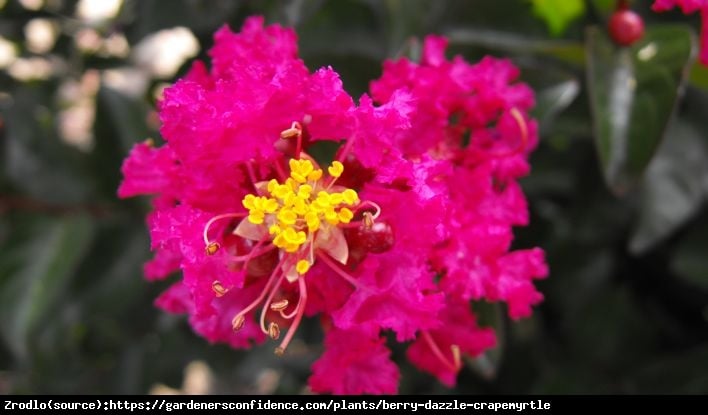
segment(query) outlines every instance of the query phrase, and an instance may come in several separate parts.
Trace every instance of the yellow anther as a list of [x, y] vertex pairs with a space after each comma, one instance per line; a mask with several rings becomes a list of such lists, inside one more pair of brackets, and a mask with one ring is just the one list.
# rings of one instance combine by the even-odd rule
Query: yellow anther
[[329, 193], [325, 191], [319, 191], [317, 195], [317, 201], [319, 201], [323, 206], [327, 206], [331, 203], [330, 200], [331, 197]]
[[296, 196], [293, 192], [289, 192], [285, 197], [283, 200], [283, 203], [285, 207], [292, 207], [295, 203], [297, 199], [297, 194]]
[[340, 193], [332, 193], [330, 197], [330, 202], [333, 206], [338, 205], [344, 201], [344, 198], [342, 194]]
[[299, 260], [296, 265], [296, 271], [301, 275], [307, 273], [310, 268], [310, 263], [306, 260], [302, 259], [304, 260]]
[[278, 202], [274, 199], [273, 198], [269, 198], [264, 202], [263, 207], [266, 213], [273, 213], [277, 210], [279, 206]]
[[305, 232], [301, 231], [296, 231], [293, 227], [288, 227], [281, 234], [286, 242], [289, 243], [300, 245], [305, 242], [306, 238]]
[[291, 172], [295, 172], [299, 171], [300, 165], [300, 161], [296, 159], [290, 159], [289, 161], [289, 165]]
[[312, 211], [311, 211], [307, 213], [306, 212], [305, 219], [306, 223], [307, 223], [309, 233], [310, 232], [314, 232], [318, 230], [320, 226], [320, 220], [316, 212]]
[[269, 193], [273, 194], [273, 193], [280, 185], [276, 179], [272, 179], [268, 182], [267, 187], [267, 189]]
[[305, 199], [309, 198], [313, 189], [311, 185], [304, 184], [299, 187], [297, 195], [301, 198]]
[[256, 198], [253, 194], [249, 194], [244, 197], [242, 203], [245, 208], [250, 210], [255, 208], [254, 200], [255, 202]]
[[291, 191], [288, 186], [284, 185], [277, 185], [272, 191], [270, 190], [271, 195], [282, 200], [283, 199], [285, 198], [287, 194]]
[[304, 183], [307, 181], [307, 177], [303, 175], [298, 172], [293, 171], [291, 174], [292, 179], [293, 179], [299, 183]]
[[316, 169], [309, 173], [307, 178], [308, 178], [309, 181], [313, 181], [313, 182], [317, 181], [322, 177], [323, 173], [324, 172], [320, 169]]
[[286, 225], [294, 225], [297, 220], [297, 214], [291, 210], [283, 208], [278, 212], [277, 217], [280, 222]]
[[348, 205], [352, 205], [358, 202], [359, 198], [357, 192], [351, 189], [347, 189], [342, 192], [342, 195], [344, 199], [344, 200]]
[[326, 211], [325, 212], [325, 218], [327, 222], [333, 225], [337, 225], [339, 222], [338, 214], [331, 208]]
[[258, 225], [263, 223], [264, 221], [264, 213], [260, 211], [253, 211], [249, 213], [248, 220], [253, 224], [254, 224]]
[[346, 208], [341, 208], [339, 212], [338, 217], [341, 222], [346, 224], [350, 222], [354, 215], [353, 214], [351, 210], [345, 207]]
[[293, 207], [293, 211], [297, 214], [301, 216], [304, 216], [308, 211], [308, 207], [304, 199], [298, 197], [294, 202]]
[[328, 166], [328, 172], [331, 176], [336, 178], [340, 177], [344, 169], [344, 168], [341, 162], [334, 160], [329, 168]]
[[300, 160], [300, 168], [299, 173], [300, 173], [305, 176], [307, 176], [314, 171], [314, 167], [311, 161], [307, 160]]

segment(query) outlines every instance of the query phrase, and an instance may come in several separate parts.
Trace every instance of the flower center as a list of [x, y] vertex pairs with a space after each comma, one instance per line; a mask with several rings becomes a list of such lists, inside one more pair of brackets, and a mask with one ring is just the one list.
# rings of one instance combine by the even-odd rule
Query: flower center
[[[314, 263], [314, 248], [326, 248], [334, 242], [331, 237], [338, 224], [349, 224], [355, 214], [348, 207], [353, 207], [359, 203], [358, 193], [351, 189], [334, 186], [335, 181], [340, 177], [343, 171], [343, 165], [338, 161], [334, 161], [328, 169], [329, 178], [323, 181], [323, 171], [319, 169], [308, 159], [292, 159], [289, 161], [290, 175], [283, 184], [274, 179], [269, 181], [263, 190], [264, 195], [260, 196], [249, 194], [243, 199], [243, 205], [248, 211], [247, 223], [266, 229], [276, 247], [296, 256], [298, 260], [295, 265], [295, 272], [300, 275], [305, 274]], [[236, 233], [248, 237], [252, 230], [248, 229], [248, 224], [236, 229]], [[289, 279], [294, 280], [294, 273], [287, 273]], [[328, 236], [323, 238], [318, 235]]]

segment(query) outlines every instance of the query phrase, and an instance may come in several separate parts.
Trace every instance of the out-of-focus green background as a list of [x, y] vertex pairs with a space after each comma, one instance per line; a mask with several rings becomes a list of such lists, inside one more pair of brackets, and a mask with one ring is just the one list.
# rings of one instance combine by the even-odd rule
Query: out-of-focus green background
[[237, 30], [247, 15], [262, 14], [269, 21], [296, 27], [302, 57], [311, 69], [330, 64], [341, 74], [348, 92], [357, 98], [380, 73], [385, 58], [419, 55], [423, 35], [438, 32], [450, 36], [452, 51], [474, 62], [485, 54], [510, 57], [537, 93], [541, 143], [532, 157], [533, 173], [522, 181], [531, 209], [532, 226], [517, 230], [517, 247], [540, 246], [545, 248], [552, 275], [538, 285], [546, 297], [530, 319], [511, 323], [502, 306], [477, 304], [483, 323], [497, 327], [501, 347], [465, 365], [455, 389], [447, 389], [406, 362], [403, 346], [392, 347], [402, 370], [402, 393], [708, 393], [708, 163], [708, 71], [691, 60], [699, 16], [650, 12], [650, 1], [634, 1], [631, 6], [646, 19], [647, 36], [631, 49], [618, 49], [606, 39], [606, 25], [614, 0], [335, 0], [245, 1], [229, 0], [0, 0], [0, 371], [0, 393], [304, 393], [310, 365], [321, 351], [321, 333], [315, 321], [303, 326], [287, 357], [274, 357], [271, 343], [246, 352], [208, 343], [192, 333], [183, 317], [171, 316], [154, 308], [152, 302], [167, 283], [149, 284], [142, 279], [142, 265], [150, 256], [145, 217], [149, 200], [117, 200], [121, 161], [135, 142], [158, 136], [154, 103], [162, 88], [184, 73], [193, 58], [204, 58], [214, 31], [225, 23]]

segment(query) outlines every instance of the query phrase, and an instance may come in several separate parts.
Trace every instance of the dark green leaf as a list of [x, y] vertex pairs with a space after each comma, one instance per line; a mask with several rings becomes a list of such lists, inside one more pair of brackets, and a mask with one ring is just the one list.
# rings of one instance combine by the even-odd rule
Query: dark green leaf
[[476, 46], [509, 53], [527, 54], [532, 53], [549, 56], [574, 64], [582, 64], [585, 59], [583, 46], [579, 43], [566, 40], [551, 40], [526, 36], [522, 34], [492, 30], [465, 27], [448, 30], [445, 34], [453, 44]]
[[533, 110], [533, 116], [540, 121], [542, 131], [542, 135], [553, 126], [556, 117], [572, 103], [580, 92], [580, 82], [576, 76], [570, 72], [544, 62], [545, 63], [537, 63], [531, 65], [521, 64], [522, 75], [522, 80], [530, 85], [536, 93], [536, 105]]
[[708, 155], [701, 134], [689, 124], [678, 120], [671, 124], [665, 141], [650, 166], [642, 182], [638, 222], [631, 236], [629, 246], [632, 253], [641, 253], [669, 235], [679, 226], [695, 214], [704, 198], [704, 188], [708, 175]]
[[594, 134], [605, 178], [611, 190], [620, 196], [635, 185], [649, 163], [664, 134], [687, 75], [687, 69], [693, 57], [695, 43], [693, 33], [689, 28], [681, 26], [666, 26], [649, 29], [642, 41], [630, 48], [619, 48], [612, 43], [601, 28], [593, 27], [587, 31], [588, 85], [594, 120]]
[[0, 322], [0, 332], [4, 340], [17, 358], [24, 359], [29, 352], [29, 339], [35, 329], [52, 320], [49, 313], [56, 300], [61, 297], [62, 290], [67, 286], [87, 249], [92, 239], [93, 225], [90, 219], [84, 216], [72, 216], [55, 219], [43, 219], [30, 222], [30, 229], [20, 228], [18, 234], [19, 241], [11, 238], [3, 248], [0, 257], [0, 267], [4, 268], [11, 267], [15, 271], [8, 277], [1, 280], [0, 308], [4, 317]]

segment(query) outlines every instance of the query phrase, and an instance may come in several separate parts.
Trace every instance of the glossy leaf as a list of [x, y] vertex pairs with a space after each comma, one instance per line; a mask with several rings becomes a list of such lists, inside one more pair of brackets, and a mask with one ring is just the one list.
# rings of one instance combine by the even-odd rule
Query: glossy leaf
[[639, 218], [629, 243], [630, 250], [635, 253], [642, 253], [671, 234], [679, 226], [683, 224], [697, 212], [704, 198], [704, 184], [708, 178], [708, 153], [700, 133], [687, 123], [679, 120], [672, 123], [667, 135], [667, 139], [652, 162], [642, 182], [640, 198]]
[[575, 74], [556, 66], [553, 66], [547, 63], [542, 64], [538, 63], [530, 65], [521, 65], [521, 76], [523, 81], [528, 83], [533, 88], [536, 93], [536, 104], [533, 110], [533, 115], [539, 120], [542, 130], [542, 135], [544, 129], [549, 129], [558, 115], [574, 102], [580, 91], [580, 82]]
[[687, 69], [693, 58], [695, 46], [692, 30], [682, 26], [665, 26], [648, 29], [643, 40], [631, 48], [619, 48], [612, 43], [603, 30], [596, 27], [587, 30], [588, 87], [593, 115], [595, 140], [603, 172], [609, 188], [617, 195], [622, 195], [634, 186], [646, 168], [664, 136], [687, 75]]

